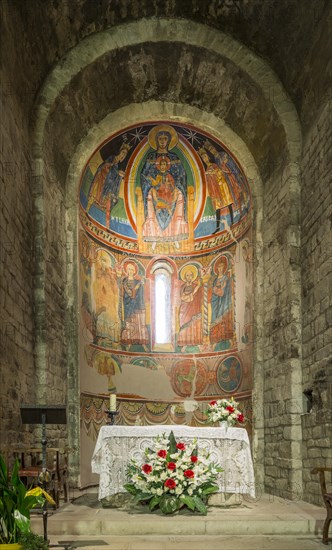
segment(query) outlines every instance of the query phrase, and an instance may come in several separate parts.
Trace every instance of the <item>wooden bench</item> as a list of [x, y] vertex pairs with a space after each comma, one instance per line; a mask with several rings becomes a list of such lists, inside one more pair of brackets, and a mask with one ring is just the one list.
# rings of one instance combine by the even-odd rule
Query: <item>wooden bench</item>
[[[46, 452], [46, 489], [54, 500], [59, 508], [60, 496], [63, 491], [64, 502], [68, 502], [68, 474], [67, 453], [67, 449], [53, 448], [47, 447]], [[18, 457], [20, 464], [19, 475], [23, 482], [28, 486], [34, 486], [39, 485], [43, 486], [44, 479], [43, 468], [43, 458], [42, 447], [37, 448], [19, 449], [10, 450], [10, 458], [7, 458], [7, 461], [13, 461]]]
[[324, 523], [323, 530], [323, 535], [322, 542], [327, 545], [329, 541], [332, 541], [331, 537], [330, 540], [328, 536], [329, 528], [332, 518], [332, 494], [331, 490], [327, 490], [326, 478], [325, 476], [326, 472], [332, 472], [332, 468], [324, 467], [320, 467], [312, 470], [311, 473], [314, 474], [319, 474], [319, 478], [321, 491], [324, 503], [326, 507], [327, 511], [327, 515]]

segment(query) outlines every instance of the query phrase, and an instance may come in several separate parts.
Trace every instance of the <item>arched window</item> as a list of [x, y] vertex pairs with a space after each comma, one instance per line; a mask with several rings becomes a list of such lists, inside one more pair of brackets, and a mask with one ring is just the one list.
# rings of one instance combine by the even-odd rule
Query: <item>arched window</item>
[[173, 350], [172, 333], [173, 320], [172, 311], [172, 294], [171, 290], [172, 284], [172, 277], [173, 269], [167, 262], [161, 261], [156, 263], [152, 270], [152, 274], [154, 275], [153, 294], [151, 302], [153, 304], [152, 313], [152, 318], [153, 324], [152, 328], [153, 336], [153, 345], [154, 349], [167, 350]]

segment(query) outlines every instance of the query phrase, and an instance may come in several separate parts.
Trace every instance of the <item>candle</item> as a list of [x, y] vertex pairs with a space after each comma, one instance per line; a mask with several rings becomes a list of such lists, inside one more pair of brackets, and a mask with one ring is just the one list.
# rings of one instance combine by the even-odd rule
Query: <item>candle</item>
[[111, 411], [116, 411], [116, 394], [110, 394], [110, 396], [109, 407]]

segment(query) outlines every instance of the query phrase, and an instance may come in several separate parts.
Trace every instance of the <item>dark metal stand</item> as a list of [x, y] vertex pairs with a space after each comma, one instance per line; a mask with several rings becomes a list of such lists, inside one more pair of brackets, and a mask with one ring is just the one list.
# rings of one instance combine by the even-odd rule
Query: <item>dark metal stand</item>
[[[47, 473], [46, 454], [47, 443], [46, 434], [46, 424], [66, 424], [66, 407], [61, 405], [22, 405], [20, 408], [21, 418], [23, 424], [41, 424], [42, 428], [42, 437], [41, 441], [42, 449], [42, 478], [43, 488], [46, 492], [46, 477]], [[46, 499], [43, 506], [43, 517], [44, 539], [46, 541], [48, 540], [47, 531], [47, 518], [48, 516], [47, 503]], [[59, 545], [51, 545], [51, 547]]]
[[117, 411], [106, 410], [105, 412], [107, 413], [108, 419], [106, 423], [108, 425], [115, 425], [116, 423], [116, 415], [117, 415], [120, 413]]

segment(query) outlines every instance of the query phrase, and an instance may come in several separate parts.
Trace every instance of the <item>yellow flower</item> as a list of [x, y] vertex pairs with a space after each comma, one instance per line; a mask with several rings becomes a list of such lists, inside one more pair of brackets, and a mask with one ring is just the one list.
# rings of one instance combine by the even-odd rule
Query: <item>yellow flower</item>
[[56, 504], [52, 497], [43, 489], [40, 487], [36, 487], [32, 489], [28, 491], [27, 490], [26, 496], [39, 496], [43, 495], [49, 503], [55, 506], [56, 506]]

